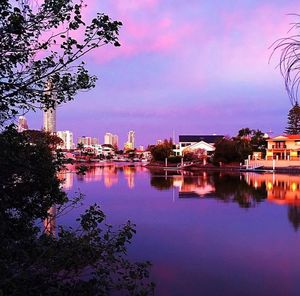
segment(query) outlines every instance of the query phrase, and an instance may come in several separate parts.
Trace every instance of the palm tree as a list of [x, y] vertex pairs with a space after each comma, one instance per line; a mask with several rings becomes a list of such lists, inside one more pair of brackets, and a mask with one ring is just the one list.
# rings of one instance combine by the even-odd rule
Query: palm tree
[[[275, 52], [280, 52], [279, 67], [281, 74], [283, 77], [285, 82], [285, 86], [289, 96], [292, 106], [294, 106], [298, 101], [298, 95], [300, 84], [300, 25], [300, 21], [294, 23], [290, 31], [295, 30], [295, 34], [291, 35], [291, 36], [278, 39], [273, 45], [273, 50], [271, 58]], [[300, 17], [298, 14], [292, 14], [298, 18]]]

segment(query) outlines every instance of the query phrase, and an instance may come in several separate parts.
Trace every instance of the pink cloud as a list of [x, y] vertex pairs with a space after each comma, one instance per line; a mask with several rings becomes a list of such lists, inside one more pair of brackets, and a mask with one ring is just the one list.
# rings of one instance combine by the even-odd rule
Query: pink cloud
[[263, 76], [267, 79], [267, 74], [274, 70], [277, 62], [267, 65], [272, 51], [270, 47], [274, 41], [278, 38], [285, 36], [289, 28], [289, 20], [282, 10], [270, 5], [262, 5], [251, 11], [237, 11], [223, 16], [224, 32], [219, 43], [222, 50], [221, 58], [224, 62], [222, 66], [226, 67], [226, 71], [233, 73], [232, 77], [237, 75], [249, 77], [250, 74], [254, 78]]
[[[158, 56], [167, 57], [173, 60], [172, 68], [169, 69], [167, 77], [162, 77], [168, 82], [195, 88], [201, 88], [211, 81], [223, 81], [240, 80], [245, 82], [250, 79], [262, 84], [274, 82], [274, 76], [280, 79], [278, 73], [275, 69], [276, 65], [276, 57], [269, 66], [268, 62], [271, 52], [269, 48], [273, 41], [287, 33], [291, 19], [286, 14], [293, 11], [297, 11], [296, 5], [258, 4], [251, 10], [241, 5], [231, 9], [217, 11], [218, 20], [198, 17], [192, 18], [177, 9], [163, 8], [160, 0], [150, 0], [142, 1], [132, 0], [126, 1], [118, 0], [109, 6], [109, 14], [115, 19], [121, 20], [124, 24], [120, 32], [120, 41], [122, 46], [118, 48], [107, 46], [91, 53], [90, 57], [96, 64], [102, 64], [119, 58], [123, 59], [134, 58], [146, 54], [154, 54]], [[96, 2], [91, 2], [89, 11], [96, 11]]]
[[[124, 1], [116, 1], [111, 7], [114, 18], [123, 21], [123, 26], [121, 29], [120, 36], [121, 48], [104, 48], [91, 54], [92, 59], [98, 63], [105, 63], [113, 59], [121, 57], [131, 57], [146, 53], [153, 53], [164, 54], [175, 50], [175, 47], [183, 43], [184, 39], [192, 32], [190, 24], [174, 21], [174, 17], [176, 20], [176, 13], [167, 11], [163, 12], [160, 9], [158, 0], [150, 0], [142, 1], [130, 0], [124, 4]], [[89, 9], [91, 10], [92, 5]]]
[[115, 4], [116, 9], [123, 13], [126, 12], [138, 11], [142, 9], [153, 9], [157, 7], [159, 3], [159, 0], [142, 0], [144, 1], [129, 0], [123, 1], [125, 0], [115, 0], [114, 6]]
[[[177, 67], [181, 71], [170, 71], [170, 75], [169, 79], [184, 85], [200, 89], [214, 81], [214, 83], [240, 81], [246, 83], [249, 81], [264, 85], [281, 82], [279, 72], [275, 69], [279, 58], [274, 57], [269, 65], [269, 59], [272, 52], [270, 47], [275, 40], [286, 35], [290, 27], [291, 17], [286, 14], [291, 11], [297, 11], [296, 7], [291, 5], [283, 8], [275, 5], [258, 5], [255, 9], [251, 10], [243, 8], [220, 12], [220, 16], [218, 23], [211, 25], [208, 23], [200, 24], [198, 20], [190, 25], [195, 28], [193, 38], [185, 43], [175, 55], [177, 63]], [[198, 28], [201, 28], [198, 33]]]

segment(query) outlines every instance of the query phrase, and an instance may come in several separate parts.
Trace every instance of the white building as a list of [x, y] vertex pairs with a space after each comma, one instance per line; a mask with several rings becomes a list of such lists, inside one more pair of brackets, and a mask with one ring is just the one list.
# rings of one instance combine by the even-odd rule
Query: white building
[[211, 154], [215, 149], [215, 144], [219, 141], [223, 139], [225, 137], [222, 135], [180, 135], [179, 138], [179, 143], [178, 147], [174, 150], [175, 154], [178, 155], [182, 156], [186, 153], [193, 152], [201, 150], [204, 150], [205, 154]]
[[21, 116], [19, 117], [18, 126], [18, 132], [24, 132], [22, 131], [28, 130], [28, 126], [27, 119], [26, 120], [25, 116]]
[[118, 136], [116, 135], [111, 134], [113, 133], [106, 133], [104, 136], [104, 144], [112, 145], [114, 147], [118, 147]]
[[58, 137], [62, 139], [64, 143], [61, 145], [60, 146], [61, 149], [66, 149], [71, 150], [69, 149], [74, 149], [73, 133], [69, 131], [58, 131], [57, 134]]
[[109, 155], [111, 156], [115, 155], [115, 152], [113, 148], [109, 146], [106, 146], [109, 144], [102, 144], [104, 145], [96, 144], [89, 148], [93, 148], [95, 151], [95, 153], [98, 157], [98, 155], [109, 156]]
[[98, 143], [98, 139], [94, 137], [84, 136], [78, 138], [78, 143], [82, 144], [86, 147], [91, 147], [89, 146], [97, 145]]

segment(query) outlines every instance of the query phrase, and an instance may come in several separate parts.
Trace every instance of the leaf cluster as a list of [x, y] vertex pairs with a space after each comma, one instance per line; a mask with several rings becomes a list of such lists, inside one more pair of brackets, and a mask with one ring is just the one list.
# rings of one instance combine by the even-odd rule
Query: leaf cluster
[[75, 2], [71, 0], [44, 0], [41, 5], [37, 5], [35, 1], [22, 1], [2, 0], [0, 4], [0, 53], [1, 57], [0, 64], [0, 123], [16, 116], [20, 110], [24, 112], [41, 108], [45, 109], [54, 108], [58, 105], [71, 100], [78, 91], [91, 89], [95, 85], [96, 77], [89, 74], [81, 58], [95, 48], [108, 44], [120, 46], [118, 39], [119, 29], [122, 23], [118, 21], [113, 21], [105, 14], [99, 13], [87, 25], [83, 19], [82, 12], [85, 6], [82, 0]]

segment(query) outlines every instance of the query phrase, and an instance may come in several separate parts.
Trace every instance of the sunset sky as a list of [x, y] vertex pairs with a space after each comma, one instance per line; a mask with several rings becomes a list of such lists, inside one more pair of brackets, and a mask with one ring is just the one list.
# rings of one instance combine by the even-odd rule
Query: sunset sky
[[[272, 51], [270, 47], [278, 38], [287, 36], [291, 25], [298, 18], [287, 14], [300, 12], [300, 1], [278, 0], [242, 0], [238, 1], [226, 0], [101, 0], [88, 0], [85, 15], [87, 19], [98, 11], [106, 13], [114, 19], [122, 21], [123, 26], [120, 32], [121, 48], [108, 46], [97, 49], [87, 57], [86, 61], [91, 72], [99, 77], [96, 88], [88, 92], [79, 94], [74, 101], [58, 108], [57, 130], [71, 130], [74, 134], [76, 141], [78, 136], [91, 136], [98, 137], [102, 143], [104, 132], [111, 132], [119, 135], [121, 147], [125, 141], [128, 131], [132, 129], [136, 131], [136, 142], [143, 145], [154, 143], [157, 139], [170, 138], [174, 130], [178, 141], [178, 134], [213, 134], [235, 135], [241, 127], [259, 128], [265, 132], [272, 130], [274, 135], [282, 133], [286, 124], [287, 112], [291, 106], [281, 77], [277, 68], [278, 54], [268, 61]], [[31, 128], [42, 128], [42, 114], [36, 113], [27, 116]]]

